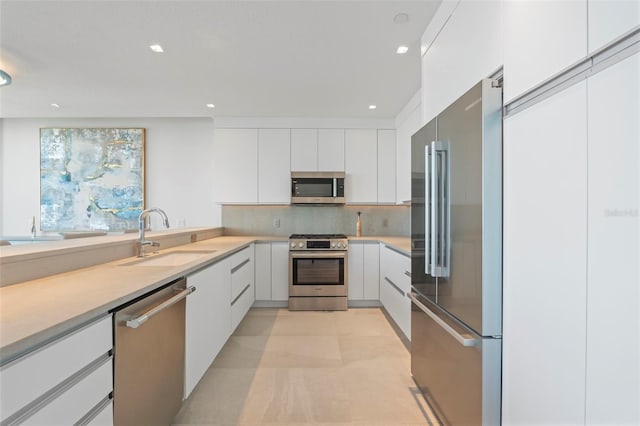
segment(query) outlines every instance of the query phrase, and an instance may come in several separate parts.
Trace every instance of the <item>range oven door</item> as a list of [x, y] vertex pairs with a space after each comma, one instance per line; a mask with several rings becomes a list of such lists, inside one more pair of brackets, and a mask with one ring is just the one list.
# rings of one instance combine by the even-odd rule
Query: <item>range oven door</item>
[[303, 251], [299, 252], [291, 251], [289, 255], [289, 296], [347, 296], [348, 292], [346, 267], [347, 263], [347, 251], [331, 251], [325, 252]]

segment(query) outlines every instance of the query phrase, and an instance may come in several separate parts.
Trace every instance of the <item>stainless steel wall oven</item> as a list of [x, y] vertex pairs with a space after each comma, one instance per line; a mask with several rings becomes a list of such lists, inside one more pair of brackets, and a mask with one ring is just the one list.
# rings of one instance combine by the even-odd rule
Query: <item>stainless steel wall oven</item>
[[325, 235], [309, 234], [305, 235], [295, 234], [290, 237], [289, 266], [289, 310], [347, 310], [348, 287], [347, 260], [347, 239], [345, 235]]

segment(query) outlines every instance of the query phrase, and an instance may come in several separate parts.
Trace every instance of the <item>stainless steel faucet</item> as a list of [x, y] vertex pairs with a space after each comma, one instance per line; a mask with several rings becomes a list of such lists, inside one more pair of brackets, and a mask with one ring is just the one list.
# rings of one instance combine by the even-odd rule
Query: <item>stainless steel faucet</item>
[[36, 236], [36, 231], [35, 216], [32, 217], [31, 234], [31, 238], [35, 238]]
[[159, 243], [145, 239], [145, 230], [146, 218], [150, 213], [154, 212], [158, 213], [162, 217], [164, 226], [169, 229], [169, 222], [168, 218], [166, 214], [162, 209], [156, 208], [151, 208], [142, 211], [139, 216], [139, 240], [137, 243], [138, 253], [137, 257], [144, 257], [145, 253], [143, 248], [147, 245], [151, 245], [153, 247], [158, 247]]

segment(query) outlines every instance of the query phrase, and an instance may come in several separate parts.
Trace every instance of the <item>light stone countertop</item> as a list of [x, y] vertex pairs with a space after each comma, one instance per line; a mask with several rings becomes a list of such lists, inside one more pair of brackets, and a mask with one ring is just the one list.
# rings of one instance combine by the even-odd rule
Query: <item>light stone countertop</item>
[[[222, 236], [159, 251], [165, 253], [181, 251], [216, 251], [179, 266], [156, 266], [122, 265], [138, 259], [133, 257], [11, 285], [0, 288], [0, 365], [56, 337], [79, 327], [88, 322], [105, 315], [111, 310], [127, 302], [174, 280], [183, 277], [236, 252], [254, 242], [284, 240], [276, 237], [238, 236]], [[410, 255], [410, 238], [406, 237], [349, 237], [353, 241], [380, 241]]]
[[409, 257], [411, 256], [411, 238], [409, 237], [376, 236], [360, 236], [362, 237], [349, 236], [349, 241], [365, 241], [380, 242], [397, 250]]

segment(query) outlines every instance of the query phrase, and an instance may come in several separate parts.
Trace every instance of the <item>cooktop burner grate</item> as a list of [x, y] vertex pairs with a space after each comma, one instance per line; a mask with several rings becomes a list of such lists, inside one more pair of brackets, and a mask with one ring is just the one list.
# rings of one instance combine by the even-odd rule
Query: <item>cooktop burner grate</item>
[[344, 239], [348, 237], [344, 234], [293, 234], [288, 238], [293, 239]]

